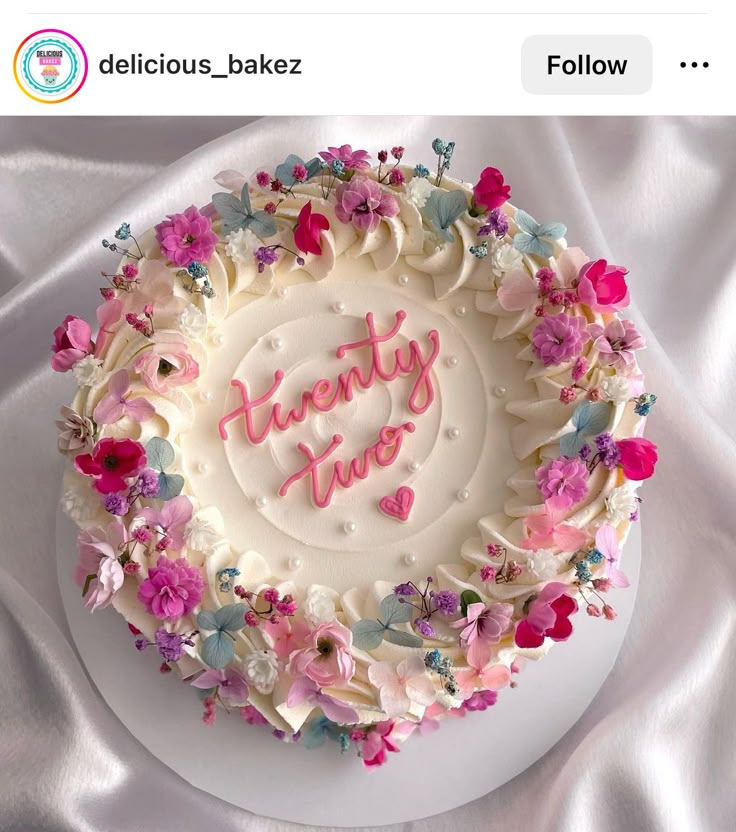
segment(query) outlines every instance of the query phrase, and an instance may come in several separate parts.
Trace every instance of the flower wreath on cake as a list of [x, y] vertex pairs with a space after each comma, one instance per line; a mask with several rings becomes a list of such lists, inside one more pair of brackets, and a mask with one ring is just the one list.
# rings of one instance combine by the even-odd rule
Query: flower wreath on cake
[[[75, 376], [79, 388], [72, 406], [60, 409], [58, 447], [71, 461], [65, 476], [63, 508], [79, 527], [76, 578], [84, 603], [92, 612], [111, 604], [126, 618], [137, 650], [159, 653], [161, 673], [173, 670], [199, 694], [208, 725], [223, 708], [250, 723], [269, 725], [276, 737], [314, 748], [329, 740], [357, 752], [366, 766], [380, 765], [415, 729], [432, 730], [441, 718], [489, 708], [526, 659], [539, 659], [554, 642], [569, 639], [578, 613], [614, 620], [613, 590], [629, 586], [618, 562], [629, 525], [639, 517], [638, 485], [655, 471], [656, 446], [640, 434], [656, 396], [647, 392], [634, 355], [645, 344], [634, 323], [619, 314], [629, 303], [626, 268], [566, 247], [561, 223], [541, 223], [509, 203], [510, 189], [499, 170], [487, 166], [471, 186], [448, 177], [455, 144], [435, 139], [432, 168], [403, 165], [404, 147], [381, 150], [374, 166], [367, 151], [333, 146], [306, 161], [293, 154], [272, 170], [259, 169], [249, 178], [229, 169], [214, 177], [221, 189], [206, 206], [184, 206], [137, 239], [126, 222], [102, 245], [120, 258], [119, 267], [105, 277], [96, 336], [88, 322], [68, 315], [54, 333], [52, 368]], [[208, 348], [242, 295], [287, 297], [286, 274], [321, 282], [345, 252], [352, 258], [370, 257], [379, 273], [401, 261], [432, 279], [438, 298], [463, 287], [475, 290], [475, 307], [487, 315], [494, 339], [518, 342], [517, 372], [533, 385], [534, 398], [505, 405], [517, 422], [508, 439], [521, 468], [507, 483], [513, 494], [500, 513], [482, 518], [454, 561], [411, 579], [377, 581], [370, 595], [274, 579], [266, 560], [254, 551], [235, 551], [216, 505], [201, 505], [190, 489], [180, 442], [206, 392], [200, 386], [208, 371]], [[380, 510], [400, 523], [408, 517], [414, 498], [412, 488], [402, 488], [380, 502]], [[402, 439], [392, 427], [375, 453], [398, 454]], [[243, 408], [220, 419], [220, 435], [226, 440], [230, 422], [245, 415]]]

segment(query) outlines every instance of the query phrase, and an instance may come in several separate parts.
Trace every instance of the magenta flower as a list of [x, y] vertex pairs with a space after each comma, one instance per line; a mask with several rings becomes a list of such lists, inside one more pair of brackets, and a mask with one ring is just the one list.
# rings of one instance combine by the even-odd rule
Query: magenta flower
[[561, 505], [571, 506], [583, 500], [587, 494], [588, 489], [587, 484], [589, 473], [586, 464], [578, 458], [569, 458], [562, 456], [538, 467], [535, 474], [538, 487], [545, 501], [552, 497], [558, 497], [562, 499]]
[[305, 640], [306, 646], [291, 653], [287, 669], [288, 674], [297, 677], [306, 676], [322, 688], [347, 683], [355, 673], [355, 663], [350, 651], [352, 646], [352, 632], [337, 621], [329, 621], [318, 624], [307, 636]]
[[213, 231], [210, 219], [199, 212], [200, 211], [193, 204], [182, 214], [168, 215], [168, 219], [155, 226], [156, 237], [163, 255], [176, 266], [186, 267], [193, 262], [207, 263], [213, 255], [218, 238]]
[[92, 353], [94, 349], [94, 343], [91, 337], [92, 332], [89, 323], [75, 316], [67, 315], [59, 327], [54, 330], [54, 343], [51, 348], [54, 354], [51, 361], [52, 369], [58, 372], [66, 372], [72, 369], [73, 365], [86, 356]]
[[577, 600], [566, 594], [567, 585], [560, 582], [551, 582], [546, 584], [529, 607], [528, 617], [517, 624], [515, 639], [517, 646], [524, 648], [531, 648], [541, 646], [546, 636], [555, 641], [565, 641], [571, 634], [573, 629], [569, 617], [578, 610]]
[[593, 346], [597, 349], [603, 358], [610, 356], [610, 365], [625, 370], [631, 367], [634, 362], [633, 351], [644, 348], [646, 344], [645, 340], [639, 333], [632, 321], [616, 318], [607, 324], [604, 329], [600, 324], [591, 324], [588, 329], [590, 335], [594, 340]]
[[145, 399], [141, 398], [130, 399], [129, 394], [130, 381], [128, 371], [124, 368], [111, 375], [108, 384], [108, 394], [100, 400], [94, 411], [94, 420], [99, 424], [113, 424], [125, 416], [139, 423], [151, 419], [155, 414], [155, 410], [152, 404]]
[[368, 152], [364, 150], [359, 150], [353, 151], [351, 145], [345, 144], [339, 147], [328, 147], [327, 151], [320, 151], [319, 156], [330, 166], [335, 160], [343, 163], [345, 170], [368, 170], [370, 167], [370, 156]]
[[535, 355], [547, 366], [557, 365], [575, 358], [581, 354], [584, 345], [589, 339], [586, 319], [581, 316], [569, 315], [563, 312], [558, 314], [545, 317], [537, 326], [532, 334], [532, 349]]
[[325, 215], [312, 211], [312, 203], [310, 199], [301, 209], [298, 216], [297, 224], [294, 230], [294, 241], [298, 250], [306, 253], [310, 253], [319, 256], [322, 252], [320, 241], [322, 232], [330, 229], [329, 221]]
[[399, 204], [393, 195], [383, 190], [379, 184], [363, 176], [356, 176], [348, 182], [342, 183], [336, 188], [336, 199], [335, 214], [340, 221], [346, 224], [351, 223], [358, 229], [368, 233], [375, 231], [383, 217], [393, 217], [399, 213]]
[[460, 644], [466, 648], [468, 664], [477, 669], [483, 668], [490, 660], [492, 651], [491, 645], [497, 643], [501, 638], [511, 628], [511, 618], [513, 614], [513, 605], [505, 603], [494, 603], [487, 607], [481, 602], [467, 605], [466, 617], [450, 624], [451, 628], [463, 628], [460, 634]]
[[187, 524], [191, 521], [193, 510], [192, 505], [188, 497], [181, 495], [165, 502], [163, 507], [160, 511], [154, 508], [148, 507], [143, 509], [140, 514], [150, 528], [159, 530], [168, 541], [167, 549], [178, 551], [184, 546], [184, 534]]
[[82, 474], [95, 478], [94, 488], [101, 494], [108, 494], [125, 490], [127, 486], [127, 479], [138, 475], [146, 463], [145, 447], [136, 441], [129, 439], [104, 438], [98, 442], [91, 453], [77, 456], [74, 461], [76, 469]]
[[396, 723], [393, 719], [377, 723], [367, 731], [361, 747], [361, 756], [364, 766], [369, 767], [379, 766], [385, 763], [387, 758], [387, 752], [398, 752], [400, 748], [398, 743], [392, 736]]
[[140, 585], [137, 596], [147, 612], [162, 620], [175, 621], [192, 611], [200, 602], [204, 587], [204, 581], [200, 568], [191, 566], [185, 558], [180, 558], [174, 561], [161, 554], [158, 559], [155, 567], [149, 568], [148, 576]]
[[511, 188], [504, 181], [503, 173], [494, 167], [487, 167], [481, 173], [473, 191], [474, 195], [473, 199], [475, 208], [485, 212], [491, 211], [503, 205], [510, 198]]
[[159, 336], [159, 340], [153, 344], [151, 348], [139, 355], [132, 368], [140, 374], [147, 387], [154, 392], [161, 394], [167, 394], [171, 389], [194, 381], [199, 376], [199, 366], [197, 362], [188, 351], [184, 342]]
[[619, 453], [619, 463], [627, 479], [637, 481], [645, 480], [653, 475], [658, 458], [657, 447], [652, 441], [639, 437], [620, 440], [615, 443]]
[[580, 300], [595, 312], [610, 312], [629, 305], [629, 295], [625, 277], [628, 272], [623, 266], [609, 265], [604, 258], [584, 264], [580, 269], [577, 289]]

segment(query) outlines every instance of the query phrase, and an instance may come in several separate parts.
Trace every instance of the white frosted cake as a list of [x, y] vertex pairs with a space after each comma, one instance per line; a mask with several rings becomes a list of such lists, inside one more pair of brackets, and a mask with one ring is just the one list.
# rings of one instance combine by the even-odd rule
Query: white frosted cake
[[367, 766], [381, 764], [417, 727], [491, 706], [525, 659], [540, 659], [554, 642], [569, 638], [577, 612], [613, 620], [613, 590], [629, 584], [618, 562], [629, 525], [638, 515], [637, 485], [653, 473], [657, 448], [640, 434], [656, 397], [647, 393], [633, 353], [645, 345], [634, 324], [618, 314], [628, 303], [627, 270], [566, 247], [561, 223], [540, 223], [508, 202], [510, 187], [492, 166], [468, 186], [447, 176], [455, 144], [436, 139], [431, 168], [403, 165], [403, 147], [370, 155], [343, 144], [305, 160], [295, 155], [246, 177], [230, 169], [215, 176], [219, 189], [208, 206], [175, 206], [156, 228], [136, 238], [126, 222], [103, 245], [121, 259], [98, 308], [99, 335], [72, 315], [56, 330], [52, 367], [77, 377], [77, 398], [59, 414], [59, 447], [69, 458], [62, 504], [80, 528], [77, 580], [90, 610], [111, 605], [128, 621], [136, 648], [153, 655], [199, 693], [207, 724], [217, 716], [269, 724], [277, 737], [314, 748], [329, 739], [356, 750]]

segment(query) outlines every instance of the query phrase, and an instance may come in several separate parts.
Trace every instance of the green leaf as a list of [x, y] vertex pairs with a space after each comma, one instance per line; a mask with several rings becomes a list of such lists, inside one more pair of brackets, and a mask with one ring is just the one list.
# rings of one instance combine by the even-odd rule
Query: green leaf
[[402, 603], [394, 593], [382, 599], [380, 606], [381, 619], [386, 628], [397, 623], [406, 623], [410, 621], [413, 607], [410, 604]]
[[244, 618], [246, 611], [246, 606], [241, 603], [227, 605], [222, 607], [215, 612], [214, 617], [218, 630], [233, 632], [238, 631], [244, 627]]
[[148, 466], [162, 472], [175, 462], [175, 453], [171, 444], [166, 440], [160, 437], [153, 437], [146, 446], [146, 454]]
[[357, 622], [352, 626], [353, 640], [354, 646], [360, 649], [369, 651], [378, 647], [383, 642], [383, 635], [386, 628], [378, 620], [368, 619], [364, 619]]
[[167, 474], [161, 471], [158, 478], [159, 484], [159, 491], [155, 498], [165, 501], [172, 499], [180, 494], [183, 488], [185, 481], [183, 476], [176, 474]]
[[384, 639], [399, 646], [412, 647], [421, 647], [423, 644], [423, 640], [415, 634], [404, 631], [387, 628], [384, 633]]
[[476, 603], [482, 603], [481, 597], [473, 590], [464, 590], [461, 594], [460, 598], [461, 604], [461, 611], [463, 616], [467, 616], [467, 609], [469, 605]]
[[209, 666], [214, 669], [221, 669], [227, 666], [234, 657], [235, 653], [233, 639], [229, 636], [222, 632], [217, 631], [206, 638], [202, 646], [201, 653], [202, 660]]

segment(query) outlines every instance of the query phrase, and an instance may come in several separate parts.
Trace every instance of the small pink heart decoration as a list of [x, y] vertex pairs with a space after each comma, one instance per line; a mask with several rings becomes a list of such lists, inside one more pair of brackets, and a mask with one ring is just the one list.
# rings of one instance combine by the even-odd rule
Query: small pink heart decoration
[[403, 522], [408, 520], [415, 498], [415, 493], [412, 488], [405, 486], [400, 486], [394, 495], [388, 495], [381, 498], [378, 504], [381, 511], [388, 516]]

